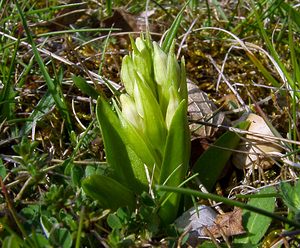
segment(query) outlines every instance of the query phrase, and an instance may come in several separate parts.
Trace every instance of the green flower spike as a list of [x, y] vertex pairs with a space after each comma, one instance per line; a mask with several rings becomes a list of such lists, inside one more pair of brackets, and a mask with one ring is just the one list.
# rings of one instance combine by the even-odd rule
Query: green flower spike
[[[190, 138], [187, 117], [187, 89], [184, 60], [179, 64], [174, 53], [175, 43], [173, 42], [169, 52], [165, 53], [156, 42], [141, 37], [132, 42], [133, 52], [123, 58], [121, 73], [121, 80], [125, 87], [125, 91], [120, 97], [121, 106], [116, 106], [117, 101], [113, 101], [116, 114], [108, 103], [100, 97], [97, 104], [97, 117], [101, 130], [104, 143], [107, 161], [112, 167], [111, 179], [107, 180], [106, 176], [95, 175], [87, 179], [83, 185], [85, 191], [98, 200], [103, 201], [103, 206], [115, 209], [119, 205], [125, 205], [106, 197], [110, 194], [116, 196], [124, 194], [130, 196], [126, 204], [133, 208], [137, 202], [131, 202], [134, 195], [138, 195], [150, 186], [146, 175], [148, 172], [153, 179], [152, 185], [162, 184], [177, 187], [184, 181], [187, 171], [190, 152]], [[180, 195], [167, 193], [157, 196], [160, 203], [158, 213], [165, 224], [172, 223], [177, 217], [180, 199]], [[94, 183], [101, 191], [92, 191]], [[99, 181], [109, 182], [109, 188]], [[120, 184], [125, 187], [119, 189]]]

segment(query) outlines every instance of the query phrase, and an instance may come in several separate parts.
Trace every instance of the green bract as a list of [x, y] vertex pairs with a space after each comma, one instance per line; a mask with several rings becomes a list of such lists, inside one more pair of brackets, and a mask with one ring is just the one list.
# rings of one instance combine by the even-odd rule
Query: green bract
[[[171, 47], [169, 52], [165, 53], [156, 42], [153, 42], [149, 39], [137, 38], [135, 43], [132, 39], [133, 52], [123, 58], [121, 73], [121, 79], [126, 90], [120, 97], [120, 106], [114, 105], [115, 113], [107, 102], [100, 97], [97, 106], [97, 116], [100, 126], [104, 143], [107, 160], [113, 170], [108, 191], [114, 191], [120, 183], [125, 187], [123, 191], [128, 195], [140, 194], [142, 191], [149, 190], [149, 175], [153, 180], [152, 184], [164, 184], [170, 186], [179, 186], [183, 181], [187, 171], [190, 151], [190, 140], [187, 117], [187, 89], [184, 60], [179, 64], [174, 53], [175, 42]], [[176, 218], [179, 202], [179, 195], [173, 194], [166, 194], [159, 197], [160, 206], [159, 213], [164, 223], [170, 223]], [[101, 202], [103, 206], [114, 208], [118, 205], [115, 200], [103, 197], [108, 193], [102, 191], [106, 188], [99, 186], [100, 175], [87, 179], [83, 184], [85, 191]], [[92, 191], [93, 179], [98, 181], [94, 184], [103, 192], [96, 192], [96, 188]], [[120, 195], [120, 191], [111, 194]]]

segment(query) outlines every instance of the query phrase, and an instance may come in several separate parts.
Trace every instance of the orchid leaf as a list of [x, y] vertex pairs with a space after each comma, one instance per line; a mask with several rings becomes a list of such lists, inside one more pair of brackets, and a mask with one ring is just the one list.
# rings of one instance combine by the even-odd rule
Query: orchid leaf
[[[135, 151], [136, 155], [140, 158], [151, 172], [155, 164], [156, 165], [162, 164], [161, 163], [161, 158], [156, 154], [154, 149], [151, 145], [150, 143], [147, 143], [133, 126], [133, 125], [126, 120], [120, 115], [120, 119], [122, 122], [124, 133], [126, 139], [126, 143]], [[157, 166], [155, 169], [155, 174], [156, 176], [159, 172], [159, 168]]]
[[72, 76], [72, 79], [74, 83], [79, 89], [81, 91], [94, 99], [97, 99], [99, 95], [97, 91], [91, 86], [88, 84], [84, 78], [77, 76]]
[[86, 194], [93, 198], [94, 200], [98, 200], [101, 206], [109, 209], [116, 210], [120, 207], [128, 207], [133, 210], [135, 206], [135, 199], [133, 191], [132, 191], [117, 181], [109, 177], [97, 174], [88, 177], [83, 180], [82, 186]]
[[[230, 131], [226, 131], [221, 137], [217, 139], [213, 146], [209, 147], [198, 159], [194, 165], [193, 168], [194, 173], [199, 173], [199, 178], [201, 182], [209, 192], [211, 192], [215, 184], [219, 178], [225, 166], [231, 155], [233, 150], [238, 146], [240, 140], [240, 136], [234, 132]], [[237, 127], [241, 129], [245, 129], [249, 126], [249, 122], [240, 122]]]
[[[159, 184], [170, 186], [179, 186], [182, 182], [185, 176], [187, 171], [190, 152], [189, 130], [188, 126], [187, 117], [186, 110], [187, 112], [187, 104], [185, 100], [182, 100], [174, 114], [167, 137], [166, 144], [162, 166]], [[161, 217], [165, 223], [171, 223], [176, 217], [178, 210], [180, 195], [176, 194], [167, 195], [168, 199], [164, 202], [160, 209], [159, 213]]]
[[[120, 121], [117, 116], [113, 111], [108, 103], [100, 97], [98, 99], [96, 113], [98, 122], [99, 122], [105, 149], [107, 161], [113, 170], [113, 175], [116, 180], [122, 184], [135, 192], [140, 192], [143, 190], [137, 179], [133, 170], [134, 167], [141, 170], [136, 174], [140, 175], [144, 173], [144, 169], [141, 165], [140, 161], [135, 157], [132, 162], [129, 156], [128, 151], [124, 142], [124, 136], [122, 127]], [[131, 154], [133, 156], [132, 151]]]

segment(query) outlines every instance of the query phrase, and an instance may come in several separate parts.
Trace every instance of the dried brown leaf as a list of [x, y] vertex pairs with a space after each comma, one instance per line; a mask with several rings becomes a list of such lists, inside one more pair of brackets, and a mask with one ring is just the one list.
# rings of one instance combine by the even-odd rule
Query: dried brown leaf
[[217, 107], [215, 105], [208, 97], [206, 93], [200, 90], [198, 86], [192, 83], [188, 83], [188, 114], [192, 123], [190, 127], [193, 137], [212, 137], [219, 129], [206, 125], [198, 124], [192, 122], [199, 121], [215, 124], [216, 125], [221, 124], [225, 125], [229, 122], [225, 117], [224, 113], [218, 111]]
[[234, 208], [234, 210], [230, 212], [228, 212], [224, 214], [220, 214], [216, 217], [215, 224], [212, 226], [207, 228], [210, 233], [216, 238], [220, 237], [224, 235], [227, 237], [230, 236], [239, 235], [245, 233], [245, 231], [242, 224], [242, 209], [238, 208]]

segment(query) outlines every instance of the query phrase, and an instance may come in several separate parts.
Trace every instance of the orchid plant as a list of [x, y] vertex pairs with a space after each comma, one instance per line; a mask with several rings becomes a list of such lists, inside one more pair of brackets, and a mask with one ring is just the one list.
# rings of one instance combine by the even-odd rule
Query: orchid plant
[[[110, 175], [94, 175], [85, 179], [82, 185], [86, 193], [99, 200], [103, 207], [114, 209], [124, 206], [134, 209], [136, 205], [136, 196], [147, 190], [153, 192], [153, 185], [179, 186], [184, 180], [187, 171], [190, 151], [190, 139], [187, 116], [187, 88], [184, 58], [179, 64], [174, 52], [175, 43], [173, 42], [168, 52], [164, 51], [157, 43], [149, 38], [140, 37], [132, 42], [133, 51], [124, 57], [122, 62], [121, 77], [125, 90], [118, 99], [114, 99], [109, 103], [103, 97], [99, 97], [97, 103], [97, 119], [101, 130], [107, 162], [112, 169]], [[158, 213], [164, 223], [171, 223], [177, 217], [180, 195], [174, 193], [152, 194], [159, 203]]]

